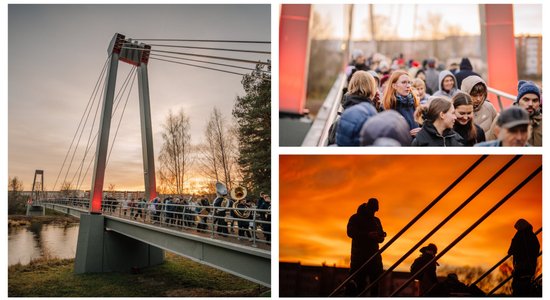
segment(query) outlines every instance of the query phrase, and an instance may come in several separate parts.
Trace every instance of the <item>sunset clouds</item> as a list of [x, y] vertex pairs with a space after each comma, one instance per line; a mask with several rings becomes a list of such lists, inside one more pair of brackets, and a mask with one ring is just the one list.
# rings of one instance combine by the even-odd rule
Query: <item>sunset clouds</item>
[[[300, 262], [306, 265], [327, 264], [348, 267], [351, 241], [346, 235], [345, 229], [350, 216], [355, 213], [358, 206], [373, 196], [380, 200], [380, 210], [377, 214], [388, 234], [386, 242], [390, 239], [473, 163], [480, 157], [473, 155], [406, 155], [285, 155], [280, 157], [280, 261]], [[507, 253], [510, 241], [515, 232], [513, 225], [520, 217], [528, 220], [536, 230], [542, 225], [542, 177], [540, 173], [440, 260], [441, 265], [490, 267]], [[494, 155], [488, 158], [434, 207], [383, 254], [384, 267], [390, 266], [490, 178], [514, 156]], [[540, 156], [524, 156], [425, 243], [433, 242], [442, 250], [539, 166], [543, 163]], [[417, 250], [397, 269], [406, 270], [417, 254]]]

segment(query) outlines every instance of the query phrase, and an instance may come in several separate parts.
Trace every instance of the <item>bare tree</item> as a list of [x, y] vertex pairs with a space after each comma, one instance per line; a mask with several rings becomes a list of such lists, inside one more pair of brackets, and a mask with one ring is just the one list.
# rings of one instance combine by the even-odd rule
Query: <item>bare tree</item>
[[439, 40], [444, 37], [442, 25], [443, 20], [442, 15], [438, 14], [428, 13], [426, 17], [424, 22], [420, 26], [421, 35], [432, 40], [432, 49], [434, 57], [439, 57], [439, 53], [438, 44]]
[[176, 115], [171, 110], [163, 125], [163, 130], [162, 134], [163, 144], [159, 156], [159, 174], [161, 185], [165, 191], [174, 194], [183, 194], [183, 189], [187, 172], [192, 162], [191, 155], [191, 145], [190, 124], [189, 117], [185, 115], [182, 108]]
[[23, 183], [17, 176], [9, 178], [8, 187], [8, 214], [21, 214], [25, 212], [25, 200], [22, 194], [23, 190]]
[[226, 120], [218, 109], [214, 108], [211, 115], [205, 130], [206, 143], [201, 148], [201, 161], [203, 173], [206, 177], [216, 181], [222, 182], [230, 189], [235, 181], [235, 174], [238, 168], [236, 166], [236, 160], [238, 156], [238, 149], [236, 145], [237, 139], [235, 135], [235, 131], [232, 126], [228, 125]]

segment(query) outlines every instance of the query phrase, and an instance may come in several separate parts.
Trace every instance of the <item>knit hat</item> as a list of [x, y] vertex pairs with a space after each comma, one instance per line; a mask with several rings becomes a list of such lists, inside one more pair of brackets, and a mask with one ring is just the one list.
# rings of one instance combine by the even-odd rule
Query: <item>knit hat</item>
[[516, 99], [516, 103], [517, 102], [526, 94], [532, 93], [537, 95], [540, 100], [540, 90], [536, 84], [530, 81], [520, 80], [518, 83], [518, 94]]
[[360, 49], [354, 49], [352, 53], [352, 60], [355, 60], [361, 56], [364, 56], [364, 52]]

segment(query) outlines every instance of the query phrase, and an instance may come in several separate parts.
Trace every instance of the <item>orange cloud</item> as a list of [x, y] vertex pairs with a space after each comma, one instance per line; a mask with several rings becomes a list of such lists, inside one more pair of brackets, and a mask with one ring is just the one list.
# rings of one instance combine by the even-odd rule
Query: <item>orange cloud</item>
[[[280, 159], [280, 261], [291, 261], [309, 265], [327, 264], [348, 267], [351, 243], [346, 234], [346, 227], [349, 217], [355, 213], [358, 206], [372, 197], [378, 198], [380, 203], [379, 217], [390, 239], [461, 174], [480, 157], [473, 155], [282, 155]], [[444, 256], [440, 259], [440, 263], [455, 266], [491, 266], [506, 254], [511, 240], [515, 232], [513, 225], [520, 217], [528, 220], [536, 230], [542, 226], [542, 174], [538, 175], [527, 184]], [[382, 254], [385, 267], [390, 266], [480, 187], [514, 156], [494, 155], [489, 157], [396, 242]], [[435, 234], [426, 243], [433, 242], [442, 250], [513, 189], [542, 163], [542, 156], [531, 155], [522, 157]], [[419, 252], [415, 252], [397, 270], [407, 270]]]

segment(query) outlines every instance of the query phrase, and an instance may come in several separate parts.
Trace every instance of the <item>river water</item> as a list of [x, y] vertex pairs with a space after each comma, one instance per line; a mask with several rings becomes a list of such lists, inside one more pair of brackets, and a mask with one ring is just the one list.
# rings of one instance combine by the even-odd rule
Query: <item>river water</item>
[[20, 263], [27, 264], [33, 259], [44, 257], [53, 258], [75, 258], [78, 235], [79, 223], [65, 225], [47, 224], [33, 223], [29, 226], [9, 227], [8, 236], [8, 251], [9, 265]]

